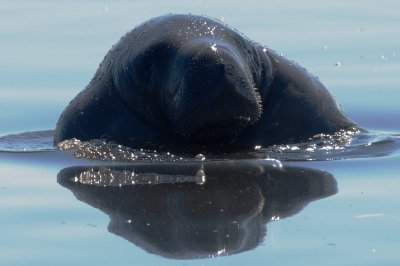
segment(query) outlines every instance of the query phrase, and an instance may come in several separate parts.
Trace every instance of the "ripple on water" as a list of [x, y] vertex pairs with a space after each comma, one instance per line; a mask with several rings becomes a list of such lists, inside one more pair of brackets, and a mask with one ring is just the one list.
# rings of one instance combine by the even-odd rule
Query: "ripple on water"
[[45, 130], [43, 131], [24, 132], [17, 134], [11, 134], [0, 137], [0, 151], [21, 152], [45, 151], [54, 150], [53, 142], [54, 130]]
[[[125, 162], [182, 162], [199, 161], [225, 159], [264, 159], [268, 158], [284, 161], [307, 161], [338, 160], [356, 158], [362, 158], [386, 156], [394, 153], [398, 151], [400, 146], [400, 135], [383, 132], [370, 132], [366, 133], [362, 132], [346, 131], [343, 130], [331, 135], [327, 134], [321, 134], [317, 135], [305, 142], [280, 145], [275, 145], [267, 147], [255, 146], [254, 149], [232, 154], [227, 153], [219, 154], [174, 154], [170, 152], [162, 152], [154, 150], [135, 149], [102, 140], [81, 141], [76, 139], [65, 140], [57, 145], [59, 150], [72, 150], [75, 157], [95, 160]], [[0, 137], [0, 151], [16, 152], [48, 151], [58, 149], [53, 147], [53, 130], [28, 132]]]

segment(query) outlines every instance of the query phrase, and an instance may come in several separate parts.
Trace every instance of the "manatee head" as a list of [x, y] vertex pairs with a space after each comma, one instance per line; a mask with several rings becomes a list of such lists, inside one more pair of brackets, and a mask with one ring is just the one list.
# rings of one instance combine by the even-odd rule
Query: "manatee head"
[[72, 100], [59, 119], [55, 133], [54, 143], [74, 137], [83, 140], [100, 138], [110, 140], [133, 147], [147, 147], [165, 149], [195, 148], [218, 149], [253, 147], [257, 145], [267, 146], [275, 144], [303, 141], [319, 133], [332, 134], [342, 129], [360, 129], [338, 107], [335, 100], [322, 83], [304, 68], [274, 52], [250, 40], [240, 33], [224, 24], [206, 17], [191, 15], [172, 14], [148, 20], [126, 34], [107, 54], [88, 86]]
[[[185, 140], [199, 142], [213, 142], [218, 141], [228, 142], [232, 141], [247, 127], [256, 123], [262, 114], [262, 106], [258, 86], [261, 73], [260, 61], [256, 50], [253, 44], [238, 33], [226, 27], [224, 38], [217, 38], [208, 36], [194, 35], [178, 36], [160, 31], [157, 39], [144, 39], [138, 42], [138, 36], [126, 36], [114, 49], [115, 53], [119, 53], [124, 56], [112, 56], [117, 63], [113, 73], [115, 86], [122, 99], [133, 112], [147, 121]], [[128, 53], [124, 47], [134, 47], [135, 53]], [[131, 44], [129, 38], [133, 39], [136, 45]], [[209, 23], [218, 23], [210, 19]], [[221, 29], [225, 26], [218, 24]], [[185, 24], [179, 25], [185, 28]]]
[[200, 39], [186, 43], [177, 53], [170, 67], [168, 83], [166, 90], [166, 111], [170, 120], [171, 127], [174, 132], [185, 137], [198, 140], [232, 139], [246, 127], [257, 122], [262, 112], [261, 99], [257, 90], [254, 79], [247, 62], [236, 49], [222, 42], [218, 43]]

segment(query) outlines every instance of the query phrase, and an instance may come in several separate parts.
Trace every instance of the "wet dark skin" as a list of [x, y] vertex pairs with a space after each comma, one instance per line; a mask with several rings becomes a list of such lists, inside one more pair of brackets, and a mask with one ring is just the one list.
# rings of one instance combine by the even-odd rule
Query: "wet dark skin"
[[236, 31], [217, 21], [206, 17], [190, 15], [167, 15], [149, 20], [128, 33], [108, 52], [91, 81], [84, 90], [73, 99], [63, 112], [57, 124], [54, 143], [75, 137], [81, 140], [104, 139], [136, 148], [179, 149], [202, 148], [237, 149], [303, 141], [319, 133], [331, 134], [342, 129], [353, 129], [358, 126], [347, 118], [323, 84], [303, 67], [252, 41]]

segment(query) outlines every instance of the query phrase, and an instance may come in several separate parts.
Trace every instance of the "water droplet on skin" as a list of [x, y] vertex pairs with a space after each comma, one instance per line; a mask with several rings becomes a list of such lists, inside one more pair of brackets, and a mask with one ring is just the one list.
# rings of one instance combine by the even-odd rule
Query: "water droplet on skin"
[[225, 253], [226, 252], [225, 248], [222, 249], [217, 251], [217, 254], [220, 255]]
[[279, 221], [280, 219], [280, 217], [278, 216], [272, 216], [270, 220], [273, 221]]

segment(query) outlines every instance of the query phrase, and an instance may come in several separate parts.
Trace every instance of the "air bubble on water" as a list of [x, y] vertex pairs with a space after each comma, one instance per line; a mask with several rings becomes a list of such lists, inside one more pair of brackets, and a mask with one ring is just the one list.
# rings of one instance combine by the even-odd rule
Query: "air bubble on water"
[[205, 184], [206, 180], [206, 176], [204, 171], [202, 168], [200, 169], [196, 172], [195, 179], [196, 184], [201, 185]]
[[203, 161], [207, 158], [202, 154], [200, 153], [196, 155], [195, 158], [195, 159]]
[[276, 159], [271, 158], [267, 158], [263, 160], [267, 161], [272, 162], [272, 165], [273, 167], [282, 168], [282, 164], [281, 161], [280, 161]]
[[61, 150], [72, 150], [75, 157], [82, 158], [106, 161], [114, 161], [127, 162], [140, 161], [163, 162], [174, 162], [186, 160], [186, 158], [181, 157], [177, 157], [169, 152], [159, 152], [156, 150], [135, 149], [120, 145], [121, 144], [110, 143], [106, 141], [100, 140], [81, 141], [76, 139], [71, 139], [59, 143], [57, 147]]
[[[227, 159], [231, 160], [240, 159], [265, 159], [273, 167], [282, 167], [282, 161], [290, 160], [301, 161], [326, 160], [333, 160], [363, 156], [371, 157], [370, 152], [374, 152], [376, 146], [375, 143], [381, 143], [383, 139], [371, 138], [375, 135], [361, 134], [361, 131], [355, 128], [348, 130], [341, 130], [333, 134], [319, 134], [312, 137], [305, 141], [301, 142], [279, 145], [265, 146], [257, 145], [251, 150], [244, 152], [232, 154], [208, 154], [204, 153], [180, 154], [176, 155], [169, 152], [161, 152], [156, 150], [134, 149], [118, 144], [111, 143], [101, 140], [81, 141], [74, 139], [62, 142], [58, 145], [60, 150], [65, 150], [70, 149], [76, 158], [81, 158], [114, 162], [159, 162], [163, 163], [178, 162], [189, 162], [201, 164], [218, 159]], [[101, 176], [110, 176], [97, 184], [109, 186], [119, 184], [117, 180], [121, 179], [126, 180], [120, 184], [127, 185], [133, 185], [148, 184], [150, 180], [152, 185], [160, 183], [173, 183], [192, 182], [200, 185], [204, 184], [206, 176], [201, 166], [196, 172], [185, 176], [159, 175], [159, 180], [156, 180], [154, 175], [126, 171], [121, 173], [118, 173], [111, 169], [111, 173], [104, 171], [89, 171], [76, 179], [70, 181], [88, 183], [83, 179], [91, 176], [93, 185]], [[393, 145], [393, 140], [385, 138], [386, 145]]]
[[82, 143], [83, 142], [75, 138], [71, 138], [73, 139], [65, 140], [63, 141], [58, 143], [57, 146], [60, 150], [70, 150], [79, 147]]

